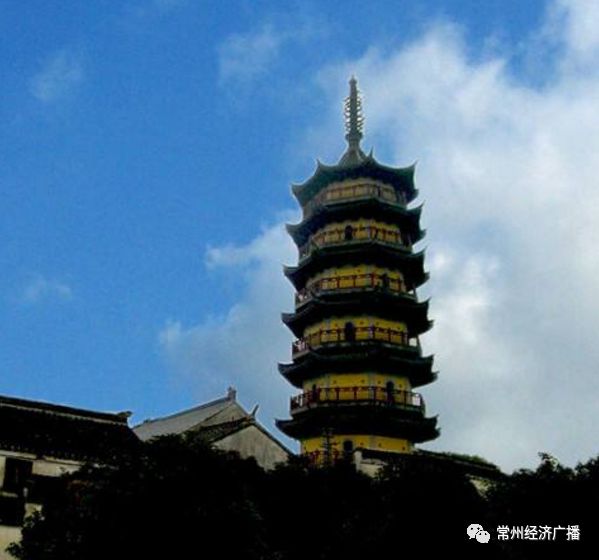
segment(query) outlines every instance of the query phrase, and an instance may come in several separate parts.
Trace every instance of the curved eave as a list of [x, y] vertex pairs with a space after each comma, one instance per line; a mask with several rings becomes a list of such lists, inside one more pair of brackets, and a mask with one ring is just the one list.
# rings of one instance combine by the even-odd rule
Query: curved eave
[[299, 339], [303, 334], [303, 330], [311, 324], [327, 318], [348, 315], [374, 315], [384, 319], [394, 320], [407, 324], [409, 336], [417, 336], [429, 330], [433, 323], [427, 319], [429, 305], [428, 301], [416, 302], [413, 297], [400, 294], [386, 294], [382, 292], [373, 291], [363, 292], [356, 291], [349, 293], [337, 293], [333, 292], [313, 298], [302, 306], [294, 313], [282, 313], [282, 321]]
[[327, 373], [341, 374], [350, 373], [358, 373], [366, 371], [376, 371], [383, 374], [401, 375], [409, 379], [413, 389], [429, 384], [437, 379], [438, 374], [432, 370], [434, 356], [418, 357], [390, 352], [385, 348], [377, 348], [370, 352], [359, 352], [334, 355], [327, 355], [312, 351], [296, 359], [290, 363], [278, 363], [279, 373], [290, 383], [297, 388], [303, 388], [303, 383]]
[[297, 289], [302, 289], [307, 279], [322, 270], [338, 266], [373, 264], [384, 266], [401, 271], [408, 287], [416, 288], [426, 282], [428, 275], [424, 270], [424, 250], [415, 253], [369, 241], [357, 243], [333, 245], [320, 248], [304, 259], [296, 266], [284, 266], [284, 273]]
[[408, 202], [416, 198], [418, 192], [414, 185], [415, 164], [404, 168], [397, 168], [383, 165], [376, 161], [373, 156], [369, 155], [362, 161], [355, 164], [345, 164], [327, 165], [318, 161], [313, 175], [302, 184], [292, 184], [292, 192], [299, 202], [303, 205], [323, 188], [329, 184], [346, 179], [363, 178], [370, 178], [390, 185], [405, 194]]
[[401, 409], [392, 409], [382, 406], [328, 406], [311, 409], [296, 415], [290, 420], [276, 420], [277, 427], [288, 436], [297, 439], [303, 439], [322, 436], [323, 427], [327, 427], [337, 433], [347, 433], [405, 438], [415, 443], [420, 443], [434, 439], [439, 435], [437, 424], [437, 417], [425, 417], [421, 413], [408, 411]]
[[406, 233], [412, 236], [413, 242], [416, 243], [424, 237], [425, 231], [421, 230], [419, 225], [422, 212], [423, 204], [410, 208], [373, 198], [366, 199], [341, 201], [321, 206], [298, 224], [286, 224], [286, 230], [298, 246], [306, 242], [309, 236], [320, 228], [335, 221], [343, 221], [349, 219], [358, 219], [366, 217], [396, 224]]

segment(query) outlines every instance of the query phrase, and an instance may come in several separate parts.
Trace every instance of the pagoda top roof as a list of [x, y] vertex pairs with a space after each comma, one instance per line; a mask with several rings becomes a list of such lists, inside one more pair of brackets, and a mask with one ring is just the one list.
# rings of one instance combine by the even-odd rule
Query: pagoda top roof
[[327, 165], [318, 160], [316, 168], [312, 176], [302, 184], [292, 184], [292, 191], [300, 203], [304, 204], [322, 189], [333, 182], [349, 179], [370, 178], [390, 185], [404, 193], [407, 202], [412, 201], [418, 194], [414, 184], [415, 163], [405, 168], [387, 166], [380, 163], [375, 159], [372, 150], [367, 156], [361, 150], [353, 155], [348, 155], [352, 152], [349, 148], [336, 165]]
[[357, 81], [353, 75], [349, 82], [350, 86], [350, 93], [345, 102], [344, 108], [347, 148], [336, 165], [327, 165], [317, 160], [317, 167], [312, 176], [304, 183], [292, 185], [292, 191], [300, 203], [304, 204], [324, 187], [333, 182], [345, 179], [360, 178], [371, 178], [388, 184], [401, 191], [408, 203], [418, 195], [413, 182], [415, 164], [404, 168], [386, 166], [375, 160], [372, 149], [368, 155], [361, 148], [360, 143], [363, 136], [364, 118], [362, 114], [362, 103], [357, 87]]

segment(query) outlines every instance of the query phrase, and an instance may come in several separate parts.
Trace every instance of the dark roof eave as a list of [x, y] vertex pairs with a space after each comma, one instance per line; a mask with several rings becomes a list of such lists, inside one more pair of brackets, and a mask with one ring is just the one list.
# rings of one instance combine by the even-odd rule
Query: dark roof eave
[[[366, 204], [378, 204], [379, 208], [374, 209], [375, 212], [394, 213], [398, 215], [396, 219], [404, 221], [409, 225], [410, 231], [415, 230], [411, 235], [415, 235], [413, 242], [416, 243], [424, 237], [425, 231], [419, 228], [419, 223], [422, 213], [423, 203], [412, 208], [408, 208], [404, 206], [391, 204], [377, 199], [361, 199], [356, 201], [348, 201], [343, 205], [324, 205], [314, 212], [309, 215], [304, 217], [301, 222], [294, 224], [286, 224], [286, 230], [288, 233], [298, 245], [304, 243], [308, 235], [320, 227], [322, 227], [322, 222], [326, 222], [331, 220], [335, 221], [335, 215], [341, 213], [346, 215], [349, 210], [356, 212], [356, 209], [362, 207]], [[381, 221], [385, 221], [390, 218], [381, 218]], [[352, 202], [352, 206], [350, 207], [348, 202]], [[343, 219], [339, 217], [336, 219]]]
[[408, 191], [408, 199], [413, 200], [417, 195], [417, 190], [414, 186], [415, 163], [405, 168], [385, 166], [376, 161], [373, 156], [369, 156], [357, 164], [345, 165], [326, 165], [319, 161], [312, 176], [303, 183], [299, 184], [292, 184], [292, 192], [302, 205], [312, 196], [327, 184], [345, 178], [370, 177], [387, 182], [396, 188], [403, 188]]
[[[301, 332], [308, 322], [312, 322], [309, 317], [315, 317], [315, 320], [321, 320], [326, 314], [323, 310], [328, 309], [330, 314], [337, 315], [344, 313], [344, 309], [352, 310], [361, 306], [366, 310], [375, 309], [372, 313], [378, 316], [385, 316], [406, 323], [409, 327], [409, 332], [419, 334], [426, 332], [432, 326], [432, 322], [427, 317], [429, 306], [428, 300], [421, 302], [401, 299], [386, 301], [391, 305], [387, 308], [381, 308], [382, 300], [340, 300], [336, 301], [315, 296], [312, 300], [308, 302], [298, 310], [294, 312], [285, 312], [281, 314], [282, 321], [297, 337], [301, 337]], [[368, 292], [367, 297], [380, 295], [375, 292]], [[364, 307], [364, 301], [370, 305]], [[397, 313], [403, 313], [399, 317]]]
[[25, 399], [0, 395], [0, 407], [8, 407], [22, 410], [25, 412], [41, 412], [67, 416], [77, 418], [103, 421], [120, 425], [128, 426], [128, 420], [130, 413], [123, 412], [119, 413], [102, 412], [68, 406], [41, 401]]
[[[312, 253], [296, 265], [284, 265], [283, 270], [284, 274], [296, 288], [300, 290], [309, 275], [315, 272], [311, 269], [320, 270], [319, 263], [323, 266], [326, 258], [332, 267], [336, 261], [331, 258], [339, 258], [346, 246], [328, 247]], [[405, 264], [414, 267], [410, 270], [404, 270], [405, 277], [411, 286], [417, 288], [426, 282], [430, 274], [424, 270], [424, 261], [425, 249], [417, 252], [399, 251], [381, 245], [375, 246], [378, 252], [376, 256], [380, 255], [384, 258], [391, 255], [400, 256]], [[363, 254], [362, 259], [354, 262], [371, 264], [374, 252], [369, 253], [365, 251], [366, 243], [353, 247], [351, 252], [357, 255], [360, 250]]]
[[[355, 430], [359, 426], [363, 424], [364, 431], [371, 434], [374, 429], [380, 435], [385, 435], [393, 437], [407, 437], [415, 443], [421, 443], [435, 439], [439, 436], [440, 432], [437, 426], [438, 416], [429, 417], [411, 418], [412, 415], [408, 415], [391, 423], [380, 423], [380, 431], [373, 428], [371, 422], [367, 422], [362, 413], [355, 416], [348, 410], [341, 411], [344, 416], [337, 416], [332, 409], [320, 410], [321, 415], [326, 413], [331, 423]], [[297, 438], [314, 437], [321, 433], [321, 421], [316, 414], [307, 415], [302, 419], [295, 418], [289, 419], [276, 419], [276, 427], [289, 437]], [[404, 411], [397, 411], [400, 415]], [[356, 413], [361, 411], [356, 409]]]
[[[353, 370], [352, 368], [348, 368], [348, 364], [354, 367], [361, 367], [361, 362], [353, 358], [348, 359], [344, 356], [323, 356], [317, 352], [311, 352], [291, 362], [277, 364], [279, 372], [291, 385], [301, 389], [305, 380], [314, 378], [324, 371], [329, 371], [339, 372]], [[392, 356], [388, 358], [382, 356], [383, 363], [388, 361], [388, 366], [375, 366], [383, 371], [396, 371], [398, 363], [409, 370], [404, 374], [410, 379], [413, 388], [421, 387], [435, 381], [438, 377], [438, 372], [432, 371], [434, 356], [430, 355], [413, 359], [402, 357], [397, 360]], [[377, 360], [376, 355], [374, 358], [368, 357], [368, 361]]]

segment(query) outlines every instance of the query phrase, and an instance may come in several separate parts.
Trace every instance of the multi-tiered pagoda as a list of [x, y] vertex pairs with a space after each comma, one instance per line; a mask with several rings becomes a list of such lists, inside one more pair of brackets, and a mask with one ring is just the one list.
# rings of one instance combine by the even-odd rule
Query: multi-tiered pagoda
[[303, 211], [302, 222], [286, 226], [299, 250], [299, 265], [285, 268], [285, 273], [296, 289], [295, 312], [283, 315], [283, 320], [297, 338], [292, 347], [292, 363], [278, 365], [281, 374], [302, 392], [291, 399], [291, 420], [279, 420], [276, 425], [287, 435], [301, 441], [301, 452], [318, 464], [329, 464], [338, 458], [351, 457], [356, 449], [384, 456], [389, 453], [411, 453], [415, 444], [437, 438], [436, 418], [426, 418], [423, 398], [412, 389], [431, 383], [437, 375], [432, 371], [432, 357], [423, 357], [418, 337], [429, 329], [428, 302], [419, 302], [415, 290], [428, 279], [423, 266], [424, 252], [414, 252], [413, 247], [425, 235], [419, 224], [421, 207], [409, 208], [417, 193], [413, 179], [415, 167], [395, 168], [382, 165], [361, 150], [363, 120], [356, 80], [352, 77], [345, 109], [347, 150], [335, 166], [319, 164], [312, 178], [291, 188]]

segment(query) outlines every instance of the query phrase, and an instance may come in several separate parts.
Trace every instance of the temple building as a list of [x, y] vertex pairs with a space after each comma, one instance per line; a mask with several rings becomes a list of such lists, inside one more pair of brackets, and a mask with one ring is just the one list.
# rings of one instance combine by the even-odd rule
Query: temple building
[[435, 380], [432, 357], [422, 356], [419, 337], [432, 326], [428, 318], [428, 301], [419, 301], [416, 290], [428, 279], [424, 267], [424, 254], [412, 248], [425, 236], [420, 224], [421, 206], [411, 207], [418, 194], [414, 184], [414, 167], [396, 168], [383, 165], [361, 149], [363, 119], [356, 79], [351, 78], [349, 97], [345, 100], [346, 150], [337, 164], [329, 166], [318, 162], [316, 170], [308, 180], [291, 188], [303, 211], [301, 223], [286, 226], [299, 250], [298, 266], [286, 267], [284, 272], [296, 289], [294, 313], [283, 313], [283, 321], [297, 338], [292, 346], [292, 363], [279, 364], [280, 373], [301, 392], [290, 400], [290, 419], [276, 421], [279, 429], [287, 435], [300, 441], [301, 453], [320, 465], [327, 465], [341, 458], [375, 457], [383, 460], [391, 454], [412, 454], [416, 444], [434, 439], [439, 435], [436, 417], [426, 417], [424, 399], [413, 390]]
[[144, 441], [163, 435], [192, 433], [200, 440], [217, 449], [237, 452], [243, 458], [253, 457], [261, 467], [268, 470], [289, 459], [292, 453], [256, 420], [257, 406], [249, 413], [238, 403], [236, 390], [230, 387], [224, 397], [160, 418], [147, 420], [132, 429], [128, 426], [131, 412], [108, 413], [0, 395], [0, 560], [12, 560], [13, 556], [5, 550], [9, 544], [20, 540], [22, 527], [25, 517], [42, 508], [58, 479], [62, 475], [76, 472], [84, 464], [111, 464], [120, 454], [133, 450]]
[[129, 412], [114, 413], [100, 412], [49, 403], [4, 396], [0, 396], [0, 560], [14, 558], [5, 551], [10, 543], [20, 540], [22, 523], [26, 516], [41, 508], [58, 477], [64, 474], [74, 472], [87, 462], [99, 464], [110, 462], [112, 457], [133, 448], [139, 441], [128, 425]]
[[237, 400], [237, 391], [230, 386], [225, 396], [208, 402], [164, 417], [146, 420], [132, 429], [143, 442], [158, 436], [176, 434], [193, 434], [199, 439], [217, 449], [237, 452], [243, 458], [253, 457], [260, 466], [266, 470], [272, 469], [289, 459], [291, 452], [259, 423], [256, 417], [258, 405], [250, 412], [246, 411]]

